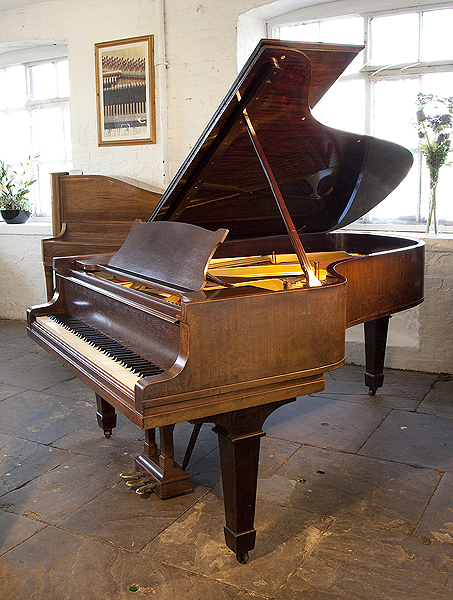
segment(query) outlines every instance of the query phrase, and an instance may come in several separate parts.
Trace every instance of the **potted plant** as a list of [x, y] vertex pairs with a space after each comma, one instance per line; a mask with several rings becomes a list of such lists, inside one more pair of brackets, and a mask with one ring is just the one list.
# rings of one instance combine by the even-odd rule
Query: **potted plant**
[[435, 234], [438, 234], [436, 204], [436, 193], [440, 168], [447, 163], [451, 143], [450, 136], [453, 131], [453, 97], [442, 98], [428, 94], [419, 93], [417, 97], [417, 113], [416, 111], [418, 135], [420, 139], [419, 147], [426, 160], [430, 178], [430, 197], [426, 231], [428, 234], [433, 223]]
[[8, 223], [25, 223], [28, 219], [32, 211], [32, 205], [28, 197], [31, 187], [36, 180], [34, 177], [34, 161], [38, 155], [34, 157], [29, 157], [27, 161], [21, 165], [22, 169], [19, 173], [11, 168], [11, 166], [6, 165], [4, 161], [0, 160], [0, 207], [2, 218]]

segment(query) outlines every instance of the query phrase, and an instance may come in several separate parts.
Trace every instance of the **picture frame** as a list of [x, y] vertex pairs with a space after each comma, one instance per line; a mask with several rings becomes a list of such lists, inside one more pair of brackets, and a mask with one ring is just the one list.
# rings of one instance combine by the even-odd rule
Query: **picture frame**
[[97, 105], [98, 146], [106, 146], [156, 143], [154, 57], [154, 36], [150, 35], [95, 44], [96, 97]]

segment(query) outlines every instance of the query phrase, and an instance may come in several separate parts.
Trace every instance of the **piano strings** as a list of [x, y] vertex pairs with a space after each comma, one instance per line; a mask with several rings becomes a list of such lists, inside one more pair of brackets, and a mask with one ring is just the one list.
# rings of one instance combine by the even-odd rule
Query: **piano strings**
[[[307, 286], [306, 274], [300, 263], [296, 254], [273, 254], [210, 260], [206, 277], [205, 292], [215, 291], [223, 287], [235, 287], [247, 285], [272, 290], [288, 289]], [[307, 253], [307, 258], [310, 262], [311, 269], [322, 285], [328, 281], [329, 276], [326, 268], [331, 262], [350, 258], [355, 255], [342, 251], [330, 252]], [[107, 278], [117, 284], [126, 287], [151, 295], [156, 295], [168, 302], [175, 304], [180, 304], [180, 297], [156, 291], [152, 286], [141, 285], [118, 277], [103, 271], [100, 265], [100, 269], [90, 273], [95, 277]]]

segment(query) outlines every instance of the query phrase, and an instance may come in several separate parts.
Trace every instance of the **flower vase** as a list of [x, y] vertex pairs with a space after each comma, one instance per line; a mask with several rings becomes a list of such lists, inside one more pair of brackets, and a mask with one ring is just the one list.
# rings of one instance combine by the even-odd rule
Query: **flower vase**
[[4, 221], [9, 224], [18, 224], [26, 222], [30, 216], [30, 212], [23, 210], [9, 210], [1, 209], [1, 215]]
[[432, 226], [434, 229], [434, 234], [437, 235], [438, 233], [438, 226], [436, 208], [436, 193], [437, 183], [430, 186], [430, 194], [429, 209], [426, 230], [426, 234], [429, 234]]

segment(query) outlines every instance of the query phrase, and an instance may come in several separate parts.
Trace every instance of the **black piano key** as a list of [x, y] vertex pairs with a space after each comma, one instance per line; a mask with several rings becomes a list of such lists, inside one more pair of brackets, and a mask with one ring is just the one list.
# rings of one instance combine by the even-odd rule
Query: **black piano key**
[[75, 318], [64, 315], [50, 315], [50, 318], [66, 328], [79, 337], [111, 358], [116, 361], [122, 366], [141, 377], [145, 377], [162, 373], [164, 371], [146, 359], [143, 358], [121, 344]]

